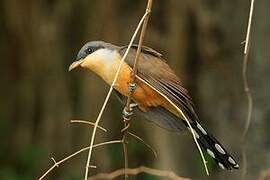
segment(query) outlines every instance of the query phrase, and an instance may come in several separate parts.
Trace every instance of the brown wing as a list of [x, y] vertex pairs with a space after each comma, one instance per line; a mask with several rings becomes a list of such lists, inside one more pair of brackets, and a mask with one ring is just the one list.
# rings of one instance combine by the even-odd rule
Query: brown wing
[[[184, 111], [184, 113], [188, 116], [190, 120], [198, 120], [197, 116], [193, 108], [193, 104], [191, 98], [188, 94], [188, 91], [182, 87], [180, 80], [175, 74], [174, 72], [166, 63], [164, 59], [162, 59], [162, 55], [156, 51], [148, 47], [143, 46], [138, 66], [138, 76], [143, 79], [169, 98], [172, 101], [180, 108]], [[133, 67], [136, 51], [137, 45], [133, 45], [126, 59], [126, 63]], [[120, 49], [120, 54], [123, 55], [127, 47], [125, 46]]]

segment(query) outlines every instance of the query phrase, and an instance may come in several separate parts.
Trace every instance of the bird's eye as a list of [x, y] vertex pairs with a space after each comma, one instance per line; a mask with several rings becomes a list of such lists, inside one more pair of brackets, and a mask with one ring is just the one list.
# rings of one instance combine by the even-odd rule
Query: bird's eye
[[87, 48], [86, 52], [89, 54], [93, 53], [94, 49], [93, 51], [93, 48]]

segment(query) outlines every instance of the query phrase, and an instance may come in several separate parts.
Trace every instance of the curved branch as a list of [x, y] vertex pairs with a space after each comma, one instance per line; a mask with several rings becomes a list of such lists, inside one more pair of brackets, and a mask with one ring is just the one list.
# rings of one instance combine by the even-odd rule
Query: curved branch
[[[45, 172], [39, 179], [40, 180], [41, 180], [47, 176], [50, 172], [64, 162], [79, 154], [82, 152], [90, 149], [90, 147], [87, 147], [83, 148], [70, 155], [59, 161], [56, 161], [52, 156], [51, 158], [54, 163], [54, 165]], [[122, 140], [112, 140], [114, 141], [110, 141], [101, 143], [94, 145], [93, 144], [93, 148], [105, 145], [118, 143], [122, 143]]]
[[[93, 126], [95, 126], [95, 123], [89, 121], [81, 120], [72, 120], [69, 122], [74, 123], [82, 123], [87, 124]], [[98, 129], [105, 131], [103, 132], [108, 132], [106, 131], [108, 130], [98, 125], [97, 128], [100, 128]]]
[[119, 169], [110, 173], [101, 173], [88, 178], [88, 180], [108, 179], [114, 179], [120, 176], [122, 176], [126, 173], [130, 175], [136, 175], [142, 173], [146, 173], [152, 175], [161, 177], [165, 178], [169, 178], [173, 180], [188, 180], [188, 178], [184, 178], [176, 175], [174, 172], [165, 170], [160, 170], [142, 166], [135, 168]]

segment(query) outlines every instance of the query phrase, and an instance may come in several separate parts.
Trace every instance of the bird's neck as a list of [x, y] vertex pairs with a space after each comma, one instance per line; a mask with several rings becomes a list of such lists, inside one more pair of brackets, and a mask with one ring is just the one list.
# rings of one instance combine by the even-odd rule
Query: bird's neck
[[86, 63], [83, 63], [82, 66], [94, 72], [104, 80], [107, 84], [111, 85], [113, 81], [115, 75], [120, 64], [121, 57], [118, 51], [103, 50], [98, 52], [93, 56], [91, 56], [91, 59], [87, 60]]

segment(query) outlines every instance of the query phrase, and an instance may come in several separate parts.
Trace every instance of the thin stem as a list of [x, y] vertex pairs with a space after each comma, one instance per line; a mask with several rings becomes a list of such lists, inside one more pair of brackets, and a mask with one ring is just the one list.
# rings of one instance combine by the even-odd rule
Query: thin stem
[[93, 176], [88, 178], [88, 180], [107, 179], [115, 179], [118, 177], [125, 175], [125, 173], [127, 173], [131, 175], [136, 175], [141, 173], [145, 173], [150, 174], [156, 176], [162, 177], [167, 179], [178, 180], [188, 180], [188, 178], [181, 177], [177, 176], [174, 172], [165, 170], [160, 170], [147, 167], [143, 166], [141, 166], [136, 168], [120, 169], [116, 170], [110, 173], [101, 173]]
[[87, 160], [85, 168], [85, 174], [84, 179], [87, 180], [89, 169], [89, 167], [88, 169], [90, 163], [92, 152], [92, 147], [95, 139], [96, 131], [98, 125], [102, 116], [106, 106], [110, 97], [114, 87], [117, 79], [120, 72], [121, 67], [130, 49], [133, 42], [134, 41], [137, 34], [144, 20], [148, 13], [145, 13], [143, 17], [141, 19], [134, 33], [128, 46], [127, 50], [121, 60], [119, 66], [115, 75], [114, 78], [112, 85], [111, 85], [106, 97], [103, 104], [98, 116], [96, 120], [94, 128], [92, 134], [91, 138], [89, 151], [88, 154]]
[[[124, 166], [125, 174], [124, 178], [127, 179], [128, 177], [128, 173], [127, 175], [126, 170], [128, 167], [128, 153], [127, 142], [126, 138], [127, 139], [126, 135], [126, 131], [124, 131], [123, 134], [122, 138], [123, 144], [122, 142], [123, 146], [124, 160]], [[125, 123], [124, 128], [127, 127], [126, 122]]]
[[[149, 18], [152, 6], [152, 0], [148, 0], [147, 6], [145, 12], [146, 16], [143, 23], [142, 30], [141, 30], [139, 42], [134, 61], [133, 71], [130, 84], [134, 84], [135, 82], [136, 75], [137, 71], [137, 65], [139, 61], [139, 57], [141, 52], [141, 49], [143, 42]], [[129, 168], [128, 167], [128, 150], [126, 140], [126, 134], [129, 126], [129, 122], [124, 120], [124, 129], [122, 137], [123, 141], [123, 147], [125, 163], [125, 169]], [[126, 107], [125, 105], [126, 110], [130, 112], [131, 110], [130, 108], [131, 98], [133, 91], [130, 91], [126, 102]], [[125, 174], [125, 179], [129, 178], [128, 177], [128, 175], [126, 172]]]
[[251, 120], [252, 109], [253, 103], [252, 97], [250, 92], [249, 83], [248, 85], [247, 68], [249, 55], [250, 49], [250, 36], [252, 21], [253, 17], [254, 1], [256, 0], [251, 0], [250, 10], [248, 24], [246, 36], [245, 45], [244, 56], [243, 61], [242, 72], [244, 87], [244, 91], [246, 94], [248, 101], [248, 110], [247, 119], [244, 130], [243, 137], [245, 137], [249, 127]]
[[253, 101], [249, 86], [248, 82], [247, 71], [248, 63], [250, 48], [250, 41], [251, 27], [252, 23], [253, 15], [254, 4], [255, 0], [251, 0], [248, 23], [246, 36], [245, 43], [244, 55], [243, 59], [242, 74], [244, 89], [245, 94], [246, 92], [246, 96], [248, 101], [248, 105], [246, 121], [244, 129], [242, 138], [243, 142], [242, 149], [243, 167], [242, 174], [242, 180], [246, 179], [247, 169], [247, 155], [246, 151], [247, 147], [246, 142], [246, 137], [251, 121], [253, 105]]
[[244, 55], [243, 66], [242, 75], [244, 86], [244, 91], [246, 94], [247, 99], [248, 101], [248, 105], [247, 116], [245, 125], [243, 133], [243, 139], [245, 138], [249, 128], [251, 121], [252, 112], [253, 106], [253, 101], [249, 86], [248, 81], [247, 73], [247, 69], [249, 53], [249, 46], [248, 49], [247, 54]]
[[128, 131], [127, 134], [137, 139], [142, 142], [145, 146], [149, 148], [154, 155], [156, 159], [157, 158], [157, 154], [156, 149], [155, 151], [153, 147], [152, 147], [143, 140], [142, 138], [135, 134]]
[[[64, 162], [79, 154], [82, 152], [87, 150], [91, 148], [90, 147], [86, 147], [84, 148], [83, 148], [78, 151], [77, 151], [74, 153], [57, 162], [52, 156], [51, 160], [52, 159], [54, 163], [54, 165], [45, 172], [39, 179], [40, 180], [41, 180], [45, 177], [54, 169]], [[97, 144], [92, 146], [93, 148], [105, 145], [118, 143], [122, 143], [122, 140], [112, 140], [114, 141], [110, 141]]]
[[251, 27], [253, 15], [254, 4], [255, 0], [251, 0], [251, 2], [249, 16], [247, 31], [246, 35], [245, 44], [244, 54], [248, 54], [249, 41], [250, 37]]
[[[72, 120], [69, 122], [74, 123], [82, 123], [87, 124], [93, 126], [95, 126], [95, 123], [89, 121], [81, 120]], [[103, 132], [107, 132], [107, 129], [104, 128], [100, 126], [97, 126], [97, 128], [100, 128], [98, 129], [105, 131]]]

